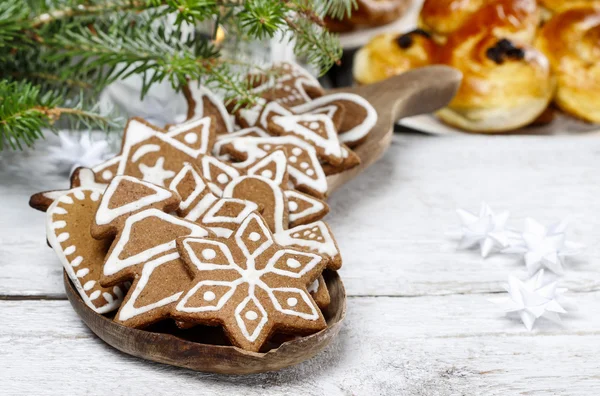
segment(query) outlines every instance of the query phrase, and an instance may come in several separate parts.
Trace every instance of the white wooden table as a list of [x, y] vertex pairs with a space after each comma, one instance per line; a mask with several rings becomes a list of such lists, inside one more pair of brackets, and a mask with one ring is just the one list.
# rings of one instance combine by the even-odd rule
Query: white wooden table
[[[242, 377], [209, 375], [152, 363], [122, 354], [97, 339], [78, 318], [64, 295], [59, 262], [45, 243], [43, 214], [29, 209], [27, 202], [30, 193], [57, 185], [57, 178], [37, 177], [5, 168], [0, 170], [0, 200], [4, 212], [0, 218], [0, 394], [123, 394], [268, 395], [291, 394], [326, 395], [539, 395], [543, 394], [600, 395], [600, 169], [600, 139], [596, 136], [568, 137], [489, 137], [467, 136], [445, 138], [398, 134], [386, 157], [332, 197], [329, 219], [346, 261], [341, 272], [349, 295], [347, 319], [338, 340], [318, 356], [303, 364], [278, 372]], [[498, 255], [483, 261], [476, 252], [456, 251], [456, 243], [445, 234], [458, 224], [454, 209], [461, 207], [476, 210], [483, 199], [499, 210], [512, 210], [511, 226], [520, 227], [526, 215], [547, 223], [572, 215], [573, 223], [572, 238], [587, 245], [586, 251], [570, 264], [563, 282], [580, 309], [566, 317], [562, 326], [540, 321], [533, 332], [528, 333], [520, 322], [507, 319], [488, 299], [501, 291], [509, 273], [524, 269], [516, 258]]]

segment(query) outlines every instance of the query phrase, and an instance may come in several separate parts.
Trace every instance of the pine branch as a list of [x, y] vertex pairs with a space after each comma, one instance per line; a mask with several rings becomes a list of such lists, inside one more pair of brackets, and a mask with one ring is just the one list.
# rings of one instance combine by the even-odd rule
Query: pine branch
[[[256, 99], [246, 78], [253, 65], [247, 61], [223, 56], [219, 45], [213, 42], [218, 26], [224, 26], [228, 41], [250, 41], [281, 36], [294, 38], [296, 55], [304, 57], [322, 73], [338, 61], [342, 52], [336, 37], [324, 30], [322, 17], [326, 15], [341, 16], [350, 12], [355, 0], [49, 0], [0, 0], [0, 150], [7, 146], [18, 148], [29, 145], [42, 136], [42, 129], [54, 127], [59, 118], [67, 118], [94, 128], [111, 124], [111, 120], [90, 109], [89, 100], [108, 84], [135, 74], [142, 76], [142, 97], [157, 82], [168, 80], [176, 90], [191, 81], [200, 81], [223, 92], [239, 105], [251, 103]], [[183, 34], [183, 27], [195, 25], [202, 21], [212, 22], [209, 35], [195, 34], [193, 38]], [[171, 12], [177, 16], [174, 28], [163, 28], [165, 16]]]
[[100, 114], [92, 110], [86, 109], [81, 100], [76, 106], [67, 108], [61, 107], [62, 97], [53, 91], [42, 92], [39, 87], [26, 82], [16, 82], [0, 81], [0, 151], [7, 145], [14, 149], [22, 149], [24, 145], [31, 147], [36, 140], [43, 138], [43, 129], [53, 129], [56, 122], [65, 114], [70, 116], [71, 120], [84, 123], [87, 127], [103, 129], [116, 125], [115, 120], [110, 116]]

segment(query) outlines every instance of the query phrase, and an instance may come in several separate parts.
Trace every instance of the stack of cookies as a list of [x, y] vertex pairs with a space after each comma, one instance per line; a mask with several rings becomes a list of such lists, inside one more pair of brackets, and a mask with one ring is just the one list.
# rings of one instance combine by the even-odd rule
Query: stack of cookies
[[324, 270], [338, 271], [342, 264], [341, 255], [330, 228], [322, 219], [330, 210], [325, 201], [328, 189], [326, 176], [344, 171], [358, 165], [361, 159], [351, 150], [364, 141], [378, 117], [372, 106], [361, 97], [344, 93], [326, 95], [317, 80], [296, 65], [286, 63], [274, 66], [275, 73], [259, 80], [253, 89], [261, 99], [255, 104], [230, 114], [222, 102], [206, 88], [191, 86], [186, 91], [189, 104], [188, 121], [161, 129], [137, 118], [130, 119], [124, 131], [121, 151], [113, 158], [91, 169], [79, 168], [72, 174], [70, 190], [41, 192], [31, 197], [30, 206], [47, 212], [47, 238], [84, 302], [97, 313], [114, 315], [114, 321], [124, 326], [144, 328], [161, 321], [172, 321], [191, 333], [200, 326], [220, 326], [231, 344], [249, 351], [265, 351], [267, 342], [276, 334], [302, 336], [322, 330], [328, 325], [322, 313], [331, 300], [322, 274]]

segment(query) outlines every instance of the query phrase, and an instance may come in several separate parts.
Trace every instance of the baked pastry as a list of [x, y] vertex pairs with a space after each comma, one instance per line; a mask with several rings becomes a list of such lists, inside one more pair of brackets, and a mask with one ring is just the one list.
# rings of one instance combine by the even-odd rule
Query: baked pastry
[[463, 73], [463, 81], [457, 94], [449, 105], [437, 113], [439, 118], [450, 125], [469, 131], [490, 133], [509, 131], [528, 125], [544, 112], [552, 98], [554, 91], [554, 84], [548, 61], [544, 55], [533, 47], [526, 44], [519, 44], [508, 39], [502, 39], [490, 34], [484, 34], [465, 36], [456, 33], [440, 52], [440, 63], [455, 67]]
[[559, 108], [572, 115], [590, 122], [600, 123], [600, 5], [569, 9], [556, 15], [543, 26], [536, 41], [536, 46], [548, 57], [551, 66], [557, 78], [558, 87], [555, 102]]
[[421, 11], [419, 23], [421, 28], [431, 33], [435, 40], [441, 43], [446, 42], [448, 36], [462, 30], [466, 30], [471, 33], [486, 30], [490, 31], [498, 37], [517, 39], [523, 42], [531, 42], [535, 36], [535, 32], [540, 20], [539, 10], [535, 0], [452, 0], [426, 0]]
[[538, 0], [540, 5], [553, 14], [573, 8], [584, 6], [596, 5], [600, 5], [600, 0]]
[[427, 66], [435, 62], [435, 55], [437, 51], [437, 45], [426, 31], [418, 29], [404, 34], [387, 33], [376, 36], [365, 46], [356, 53], [353, 65], [353, 74], [355, 81], [361, 84], [367, 84], [377, 82], [417, 67]]
[[331, 18], [326, 19], [327, 28], [333, 32], [348, 32], [360, 27], [372, 27], [381, 26], [393, 22], [402, 16], [411, 3], [411, 0], [356, 0], [357, 8], [352, 10], [351, 16], [342, 20]]

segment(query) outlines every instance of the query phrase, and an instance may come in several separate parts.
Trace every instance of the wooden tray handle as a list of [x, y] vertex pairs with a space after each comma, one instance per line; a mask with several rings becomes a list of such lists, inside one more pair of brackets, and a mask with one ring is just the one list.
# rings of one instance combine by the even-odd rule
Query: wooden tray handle
[[446, 66], [436, 65], [412, 70], [377, 83], [372, 84], [334, 90], [331, 92], [350, 92], [358, 94], [368, 100], [376, 109], [381, 119], [378, 125], [382, 125], [394, 123], [403, 118], [435, 111], [447, 105], [455, 95], [461, 83], [462, 75], [458, 70]]

